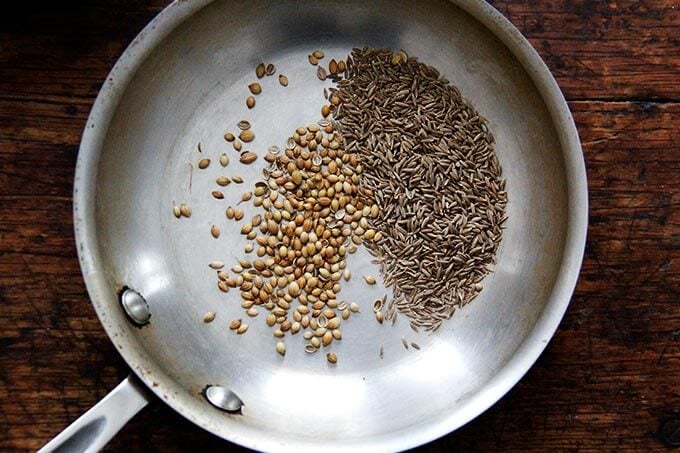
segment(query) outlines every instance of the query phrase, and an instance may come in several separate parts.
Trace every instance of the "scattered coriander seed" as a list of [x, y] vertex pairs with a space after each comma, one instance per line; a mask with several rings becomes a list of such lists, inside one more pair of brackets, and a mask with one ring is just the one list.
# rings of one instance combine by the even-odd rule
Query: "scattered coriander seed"
[[239, 176], [234, 176], [231, 178], [233, 182], [239, 184], [243, 183], [243, 178]]
[[318, 59], [313, 55], [309, 55], [308, 58], [309, 63], [313, 65], [317, 65], [318, 63]]
[[282, 342], [277, 342], [276, 346], [276, 350], [280, 355], [284, 356], [286, 352], [286, 347], [284, 343]]
[[320, 59], [324, 58], [325, 54], [320, 50], [315, 50], [312, 54], [316, 59]]
[[215, 319], [216, 315], [216, 313], [211, 311], [212, 312], [207, 312], [204, 316], [203, 320], [205, 323], [209, 323], [213, 321]]
[[422, 349], [420, 347], [417, 343], [413, 342], [411, 342], [411, 346], [415, 349], [418, 350]]
[[229, 288], [227, 284], [223, 281], [219, 280], [217, 284], [219, 290], [225, 293], [227, 293], [229, 292]]
[[229, 142], [233, 142], [235, 140], [235, 136], [232, 133], [228, 132], [224, 134], [224, 137], [225, 141]]
[[248, 86], [248, 87], [251, 93], [255, 95], [257, 95], [261, 93], [262, 92], [262, 88], [260, 84], [258, 83], [253, 83]]
[[173, 205], [173, 213], [176, 218], [180, 218], [182, 215], [180, 207], [175, 205], [174, 207]]
[[207, 158], [202, 158], [198, 163], [198, 168], [201, 169], [206, 169], [210, 164], [211, 160]]
[[220, 157], [219, 161], [221, 166], [224, 167], [226, 167], [229, 163], [229, 159], [227, 155], [223, 153]]
[[325, 81], [327, 78], [327, 72], [323, 66], [318, 66], [317, 69], [317, 76], [320, 80]]
[[243, 130], [239, 135], [239, 139], [243, 142], [247, 143], [252, 141], [255, 137], [254, 133], [250, 130], [249, 129], [247, 130]]
[[216, 183], [220, 186], [222, 186], [224, 187], [230, 184], [230, 182], [231, 182], [229, 178], [225, 176], [221, 176], [216, 179]]
[[251, 128], [251, 123], [246, 120], [242, 120], [237, 123], [237, 127], [242, 131], [247, 130]]
[[192, 211], [190, 207], [186, 204], [183, 203], [179, 205], [181, 215], [187, 218], [191, 217]]
[[238, 330], [241, 325], [241, 319], [235, 319], [231, 321], [229, 327], [232, 330]]
[[331, 352], [332, 353], [328, 353], [326, 357], [327, 357], [327, 361], [332, 364], [336, 364], [337, 362], [337, 356], [336, 354]]
[[211, 261], [213, 262], [209, 263], [209, 267], [216, 270], [222, 269], [224, 267], [224, 263], [220, 261]]
[[247, 324], [243, 323], [238, 327], [238, 328], [236, 332], [240, 335], [246, 332], [247, 331], [249, 326]]
[[220, 230], [216, 225], [212, 225], [211, 229], [210, 231], [212, 236], [217, 239], [220, 235]]
[[276, 71], [274, 64], [270, 63], [266, 65], [266, 75], [269, 76], [273, 75]]
[[321, 113], [324, 118], [328, 117], [328, 116], [330, 113], [330, 106], [329, 106], [326, 104], [324, 104], [321, 109]]
[[235, 151], [241, 151], [242, 147], [242, 143], [239, 140], [235, 140], [232, 145]]
[[261, 78], [264, 77], [266, 71], [265, 64], [263, 63], [259, 63], [257, 66], [255, 71], [257, 78]]
[[279, 77], [279, 81], [280, 85], [285, 87], [288, 86], [288, 79], [286, 75], [280, 74]]
[[223, 192], [215, 190], [211, 192], [212, 196], [217, 199], [224, 199], [224, 195]]
[[251, 109], [255, 106], [256, 102], [255, 98], [252, 96], [248, 96], [245, 101], [246, 105], [249, 109]]
[[244, 164], [250, 164], [256, 160], [258, 156], [254, 153], [250, 151], [244, 151], [240, 156], [239, 161]]

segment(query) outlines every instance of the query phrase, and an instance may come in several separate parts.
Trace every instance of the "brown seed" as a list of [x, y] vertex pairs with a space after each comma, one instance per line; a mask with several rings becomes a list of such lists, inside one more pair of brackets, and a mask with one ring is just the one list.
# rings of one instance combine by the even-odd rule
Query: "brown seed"
[[200, 169], [206, 169], [210, 164], [211, 160], [207, 158], [206, 158], [199, 160], [198, 167]]
[[219, 161], [221, 166], [224, 167], [226, 167], [229, 163], [229, 159], [227, 155], [226, 154], [222, 154], [220, 157]]
[[252, 141], [255, 137], [254, 133], [252, 131], [248, 129], [249, 130], [243, 130], [239, 135], [239, 139], [242, 141], [247, 143]]
[[238, 335], [245, 333], [248, 329], [249, 326], [247, 324], [243, 324], [243, 322], [237, 330], [237, 334], [240, 334]]
[[182, 215], [181, 211], [179, 206], [173, 206], [173, 213], [176, 218], [180, 218]]
[[228, 293], [229, 289], [229, 288], [225, 281], [218, 281], [218, 283], [217, 285], [219, 290], [225, 293]]
[[321, 111], [322, 116], [325, 118], [330, 114], [330, 106], [326, 104], [322, 106]]
[[211, 261], [213, 262], [209, 263], [209, 267], [216, 270], [222, 269], [224, 267], [224, 263], [220, 261]]
[[187, 205], [183, 203], [179, 206], [181, 215], [188, 218], [191, 217], [192, 212], [191, 208]]
[[346, 64], [344, 60], [339, 60], [338, 63], [338, 72], [344, 72], [346, 68]]
[[253, 194], [251, 193], [253, 192], [244, 192], [241, 197], [241, 201], [247, 201], [251, 199]]
[[246, 99], [246, 106], [250, 109], [251, 109], [255, 106], [256, 102], [255, 98], [252, 96], [248, 96]]
[[239, 209], [234, 212], [234, 219], [238, 221], [240, 221], [244, 216], [244, 212], [241, 210]]
[[367, 284], [371, 285], [375, 285], [376, 283], [376, 279], [372, 276], [368, 275], [370, 276], [364, 276], [364, 280], [365, 280]]
[[264, 77], [266, 70], [265, 64], [263, 63], [259, 63], [261, 64], [258, 64], [255, 71], [258, 78], [260, 78]]
[[231, 182], [228, 177], [222, 176], [221, 176], [216, 179], [216, 183], [220, 186], [227, 186]]
[[235, 140], [232, 145], [235, 151], [241, 151], [242, 147], [242, 143], [239, 140]]
[[238, 184], [243, 183], [243, 178], [239, 176], [233, 176], [232, 179], [233, 182]]
[[229, 132], [224, 134], [224, 139], [228, 142], [232, 142], [235, 140], [235, 136], [231, 133]]
[[381, 311], [377, 311], [379, 312], [376, 312], [375, 316], [378, 323], [382, 324], [384, 320], [384, 316], [382, 312]]
[[271, 63], [266, 66], [266, 75], [270, 76], [274, 74], [276, 71], [275, 65]]
[[216, 225], [212, 225], [211, 230], [210, 229], [211, 235], [215, 238], [219, 238], [220, 234], [220, 230]]
[[280, 85], [284, 86], [284, 87], [288, 86], [288, 79], [285, 75], [281, 74], [279, 76], [279, 81]]
[[233, 220], [235, 212], [234, 210], [230, 205], [226, 210], [226, 212], [225, 213], [227, 218], [231, 220], [232, 218]]
[[229, 327], [232, 330], [237, 330], [241, 325], [241, 319], [235, 319], [231, 321]]
[[278, 342], [276, 345], [276, 350], [280, 355], [284, 356], [286, 352], [286, 347], [284, 343], [282, 342]]
[[336, 74], [338, 71], [338, 65], [335, 59], [331, 59], [329, 63], [329, 72], [332, 74]]
[[318, 59], [313, 55], [309, 55], [308, 58], [309, 63], [313, 65], [317, 65], [318, 63]]
[[216, 315], [216, 313], [214, 312], [207, 312], [204, 316], [203, 320], [204, 320], [205, 323], [209, 323], [213, 321], [215, 319]]
[[224, 198], [224, 194], [220, 191], [216, 191], [216, 190], [211, 192], [212, 196], [217, 199], [222, 199]]
[[327, 361], [332, 364], [336, 364], [337, 362], [337, 356], [336, 354], [331, 352], [332, 353], [328, 353], [326, 357], [327, 357]]
[[315, 50], [312, 54], [316, 59], [320, 59], [324, 58], [325, 54], [320, 50]]
[[258, 83], [253, 83], [248, 86], [248, 87], [251, 93], [255, 95], [257, 95], [261, 93], [262, 89], [261, 85]]
[[250, 164], [254, 162], [257, 158], [257, 156], [254, 152], [250, 151], [244, 151], [240, 156], [239, 161], [244, 164]]
[[323, 66], [318, 66], [317, 71], [317, 76], [319, 79], [323, 81], [327, 79], [327, 72]]

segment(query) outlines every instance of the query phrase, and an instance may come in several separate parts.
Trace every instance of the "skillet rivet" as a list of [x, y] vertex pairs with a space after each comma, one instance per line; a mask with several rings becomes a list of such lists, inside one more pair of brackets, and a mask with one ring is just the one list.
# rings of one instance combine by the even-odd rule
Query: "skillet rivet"
[[129, 318], [136, 324], [140, 326], [147, 324], [149, 321], [151, 316], [148, 304], [144, 298], [137, 292], [131, 289], [126, 289], [121, 295], [120, 302]]

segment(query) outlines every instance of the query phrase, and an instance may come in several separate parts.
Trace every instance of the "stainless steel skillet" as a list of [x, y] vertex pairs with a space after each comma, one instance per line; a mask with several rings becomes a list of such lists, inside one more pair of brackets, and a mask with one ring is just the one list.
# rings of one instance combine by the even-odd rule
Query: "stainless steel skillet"
[[[143, 385], [131, 378], [44, 449], [98, 449], [148, 401], [146, 387], [188, 419], [220, 437], [258, 450], [347, 450], [394, 451], [416, 446], [456, 429], [484, 411], [510, 389], [536, 360], [559, 324], [570, 299], [581, 263], [587, 226], [586, 174], [579, 141], [569, 110], [549, 71], [525, 39], [494, 9], [482, 1], [310, 1], [292, 2], [198, 0], [173, 3], [144, 29], [119, 60], [101, 90], [84, 131], [76, 172], [74, 214], [79, 257], [88, 290], [103, 327]], [[329, 57], [344, 57], [352, 47], [365, 45], [401, 49], [438, 68], [489, 121], [507, 182], [509, 218], [494, 272], [485, 279], [483, 293], [432, 335], [414, 334], [402, 318], [394, 327], [378, 328], [370, 316], [357, 316], [345, 330], [344, 340], [333, 348], [342, 360], [332, 369], [321, 356], [305, 356], [300, 339], [290, 341], [285, 359], [274, 353], [274, 339], [261, 318], [253, 319], [248, 334], [239, 337], [227, 331], [228, 320], [243, 316], [235, 294], [219, 294], [207, 263], [215, 258], [229, 263], [242, 256], [243, 242], [235, 225], [224, 218], [224, 208], [207, 196], [219, 169], [200, 176], [188, 165], [200, 157], [195, 146], [201, 141], [202, 153], [215, 159], [223, 152], [233, 153], [221, 136], [246, 117], [258, 135], [252, 149], [261, 153], [272, 144], [281, 144], [295, 127], [317, 120], [323, 90], [305, 56], [314, 49], [323, 49]], [[256, 108], [248, 111], [243, 102], [259, 61], [273, 62], [291, 81], [284, 91], [274, 77], [265, 80]], [[228, 390], [230, 408], [241, 406], [239, 413], [220, 411], [206, 400], [206, 387]], [[384, 292], [349, 282], [342, 295], [366, 304]], [[120, 295], [126, 288], [133, 314], [151, 313], [144, 326], [135, 325], [120, 304]], [[348, 262], [355, 274], [378, 272], [361, 252]], [[190, 202], [193, 216], [178, 222], [171, 213], [175, 202]], [[251, 186], [260, 175], [257, 167], [232, 166]], [[401, 336], [419, 342], [421, 351], [403, 350]], [[207, 232], [211, 223], [220, 225], [224, 234], [216, 242]], [[202, 319], [206, 311], [217, 311], [217, 319], [207, 326]], [[381, 342], [385, 350], [384, 360], [377, 356]]]

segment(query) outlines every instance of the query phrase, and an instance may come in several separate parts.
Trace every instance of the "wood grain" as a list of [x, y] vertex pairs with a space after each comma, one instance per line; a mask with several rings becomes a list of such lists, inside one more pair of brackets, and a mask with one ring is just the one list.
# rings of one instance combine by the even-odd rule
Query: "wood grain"
[[[590, 228], [583, 270], [572, 304], [554, 339], [526, 377], [494, 407], [458, 431], [418, 449], [424, 452], [441, 452], [456, 449], [474, 451], [616, 450], [666, 451], [657, 434], [661, 420], [680, 415], [680, 153], [677, 130], [680, 123], [680, 17], [675, 1], [558, 1], [536, 0], [491, 2], [528, 37], [551, 68], [570, 103], [583, 144], [589, 180], [590, 200]], [[96, 0], [85, 3], [73, 1], [26, 5], [0, 16], [0, 308], [0, 451], [36, 450], [105, 394], [129, 372], [97, 321], [84, 288], [73, 241], [71, 192], [77, 147], [89, 109], [110, 67], [136, 33], [168, 2], [164, 1]], [[192, 425], [159, 402], [142, 411], [106, 448], [111, 451], [241, 451]]]

